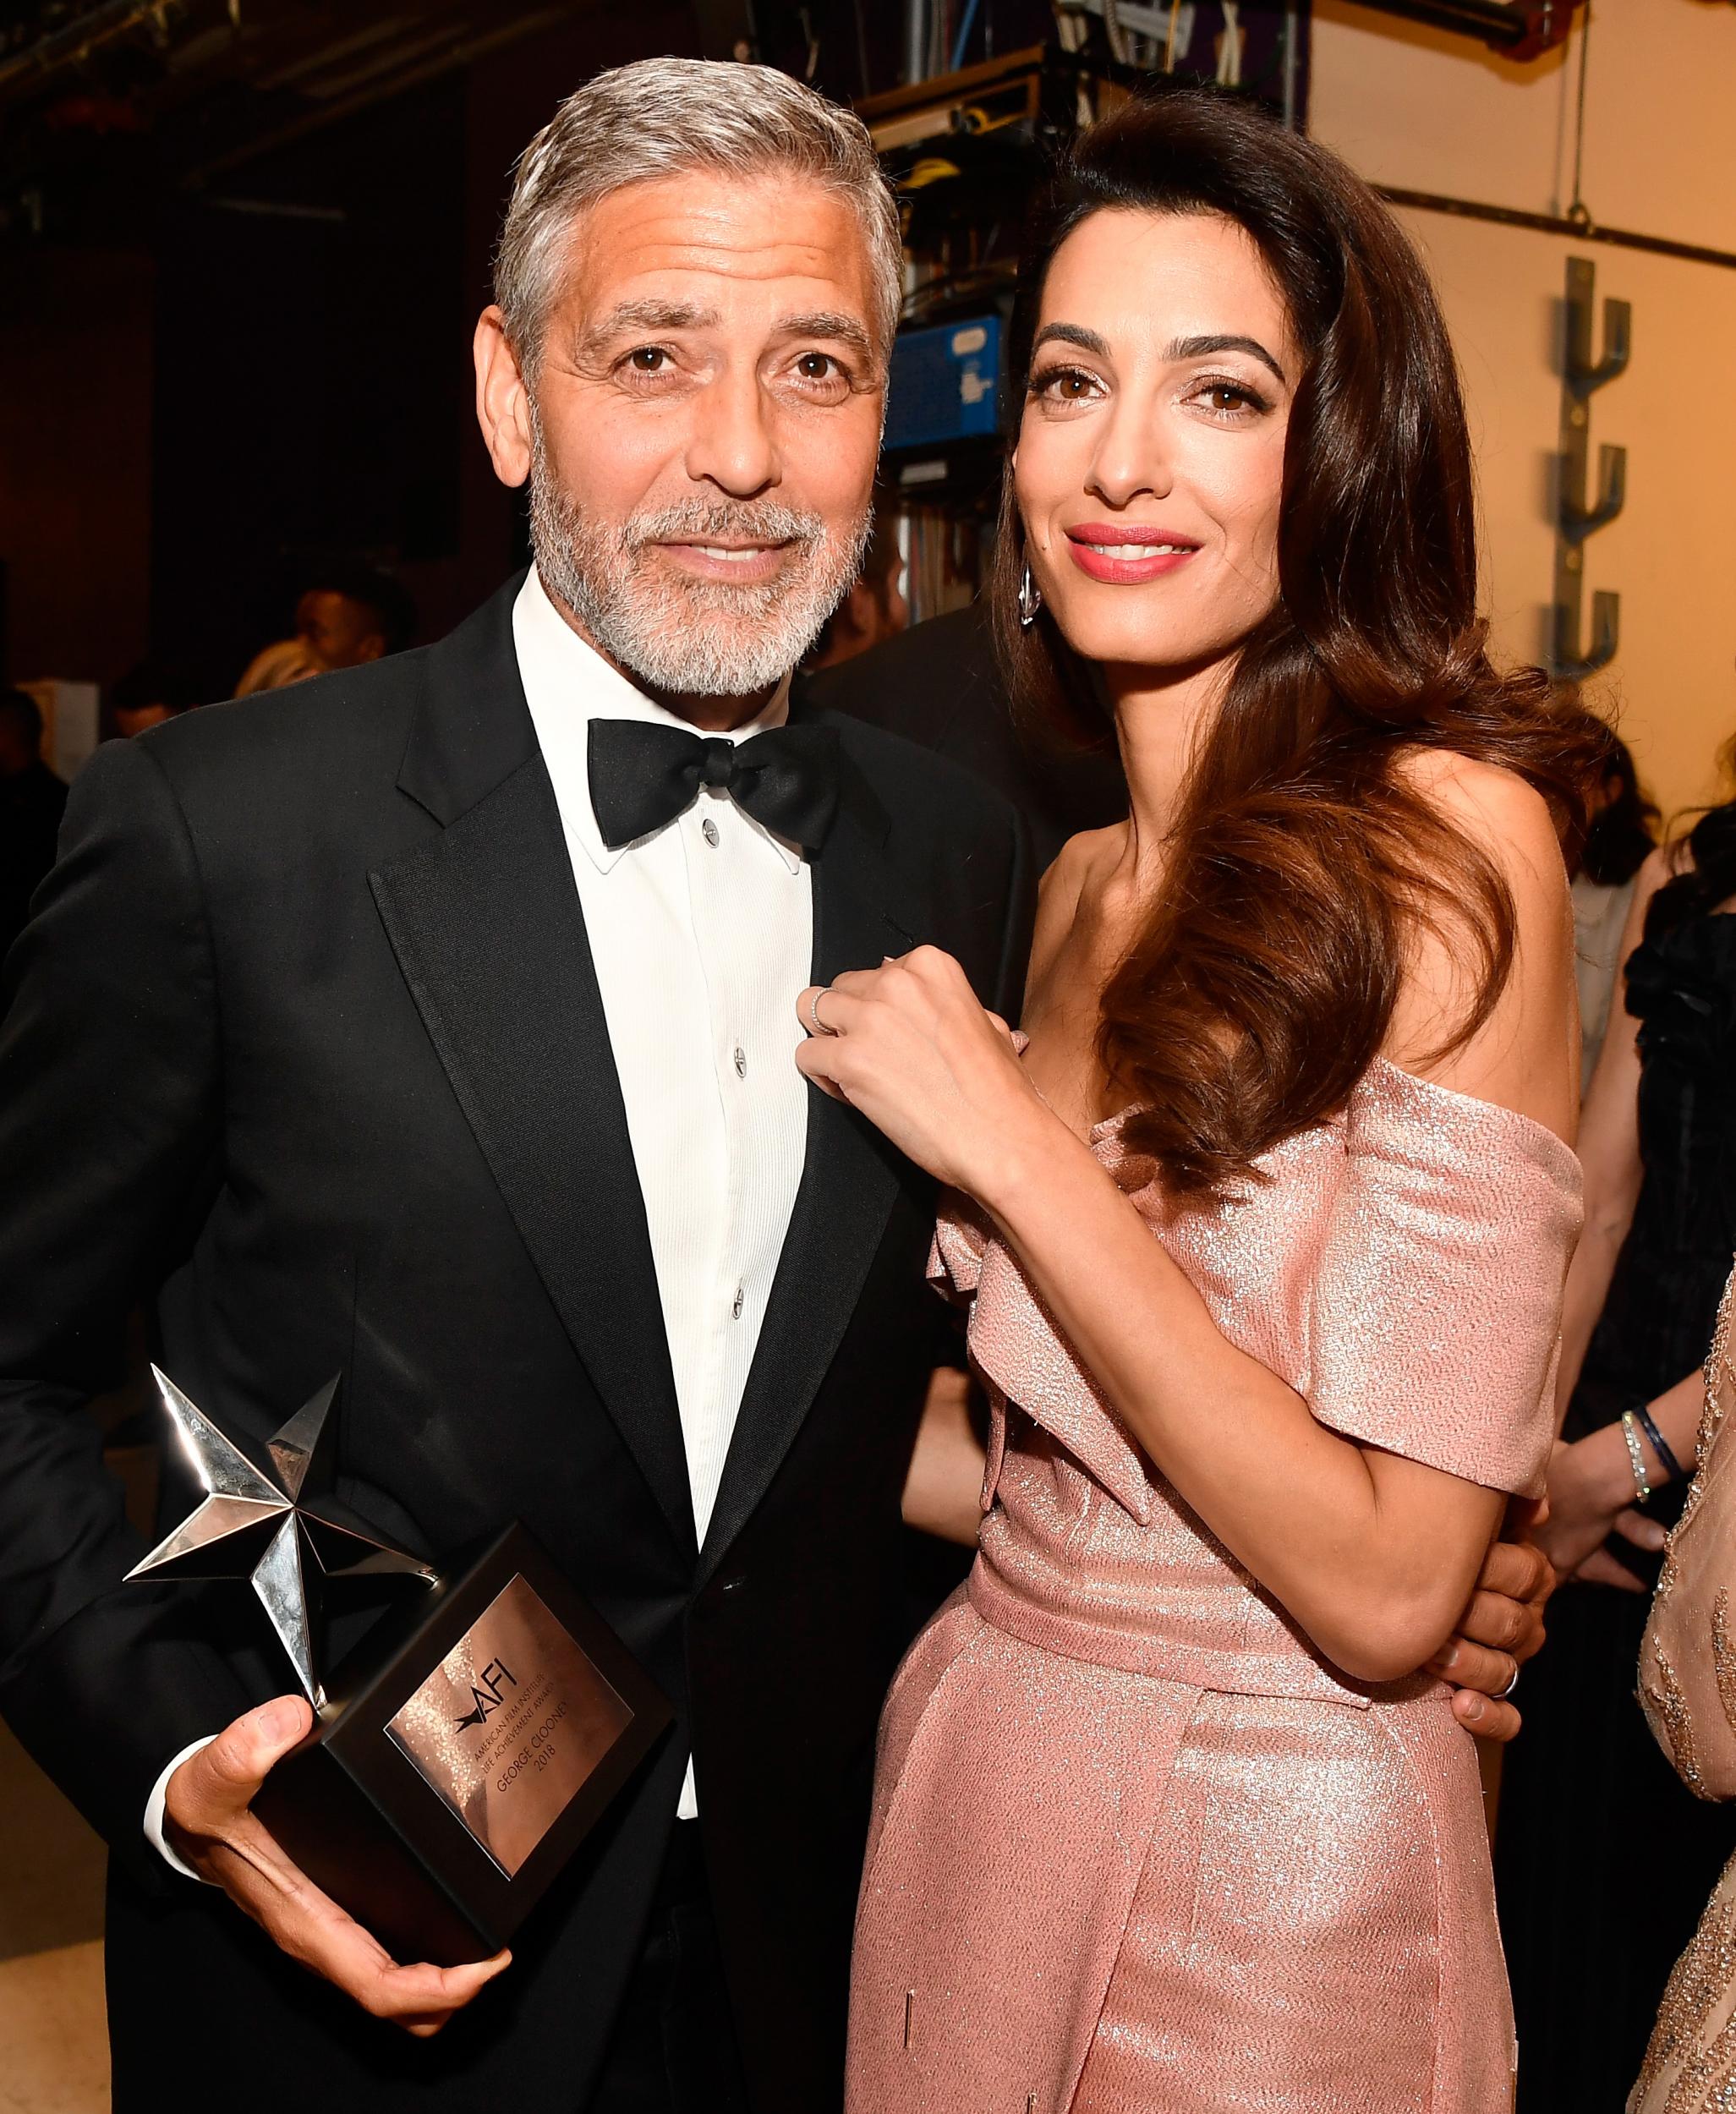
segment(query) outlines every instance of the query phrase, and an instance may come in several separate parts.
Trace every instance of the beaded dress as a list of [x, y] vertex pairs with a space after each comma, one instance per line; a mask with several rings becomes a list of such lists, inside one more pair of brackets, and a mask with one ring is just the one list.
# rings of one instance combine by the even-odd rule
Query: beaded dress
[[[1075, 1357], [1010, 1253], [961, 1201], [942, 1216], [931, 1274], [971, 1307], [968, 1345], [993, 1405], [979, 1555], [969, 1580], [912, 1646], [887, 1701], [857, 1936], [847, 2100], [850, 2114], [1506, 2114], [1514, 2053], [1473, 1744], [1430, 1677], [1370, 1687], [1331, 1666], [1158, 1474]], [[1562, 1283], [1580, 1209], [1578, 1162], [1546, 1128], [1376, 1061], [1339, 1117], [1277, 1147], [1241, 1202], [1175, 1208], [1111, 1121], [1093, 1133], [1093, 1148], [1201, 1293], [1225, 1337], [1291, 1383], [1331, 1428], [1492, 1487], [1536, 1492], [1547, 1454]]]

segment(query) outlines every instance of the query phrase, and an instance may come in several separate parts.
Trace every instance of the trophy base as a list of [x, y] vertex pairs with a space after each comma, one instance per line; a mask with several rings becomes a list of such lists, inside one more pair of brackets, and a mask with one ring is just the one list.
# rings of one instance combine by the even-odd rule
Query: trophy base
[[271, 1772], [254, 1809], [295, 1864], [402, 1961], [452, 1965], [488, 1958], [507, 1943], [672, 1719], [670, 1706], [614, 1635], [523, 1527], [514, 1524], [459, 1572], [381, 1620], [334, 1673], [310, 1738]]

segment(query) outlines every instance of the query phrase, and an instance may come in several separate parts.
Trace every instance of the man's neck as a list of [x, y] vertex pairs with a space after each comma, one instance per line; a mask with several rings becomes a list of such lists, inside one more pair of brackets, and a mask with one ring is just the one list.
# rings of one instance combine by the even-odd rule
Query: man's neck
[[665, 690], [647, 682], [639, 672], [624, 665], [591, 634], [578, 616], [544, 578], [541, 586], [550, 605], [573, 633], [642, 694], [702, 734], [731, 733], [760, 719], [788, 688], [791, 677], [787, 673], [769, 687], [741, 695], [714, 696], [700, 693]]

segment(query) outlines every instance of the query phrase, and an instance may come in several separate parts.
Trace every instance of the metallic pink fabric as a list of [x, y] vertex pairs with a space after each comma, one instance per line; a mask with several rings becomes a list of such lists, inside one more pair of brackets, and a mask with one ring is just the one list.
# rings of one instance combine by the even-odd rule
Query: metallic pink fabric
[[[1012, 1257], [961, 1202], [941, 1220], [934, 1273], [972, 1306], [969, 1347], [994, 1404], [979, 1556], [970, 1581], [912, 1647], [887, 1703], [857, 1939], [847, 2099], [851, 2114], [1505, 2114], [1510, 2102], [1513, 2026], [1494, 1914], [1475, 1750], [1434, 1681], [1358, 1685], [1324, 1660], [1155, 1471], [1076, 1360]], [[1108, 1124], [1093, 1143], [1234, 1342], [1295, 1386], [1323, 1423], [1360, 1439], [1502, 1490], [1536, 1491], [1547, 1459], [1562, 1283], [1580, 1209], [1574, 1154], [1541, 1125], [1378, 1063], [1336, 1121], [1279, 1147], [1246, 1200], [1204, 1211], [1175, 1211]]]

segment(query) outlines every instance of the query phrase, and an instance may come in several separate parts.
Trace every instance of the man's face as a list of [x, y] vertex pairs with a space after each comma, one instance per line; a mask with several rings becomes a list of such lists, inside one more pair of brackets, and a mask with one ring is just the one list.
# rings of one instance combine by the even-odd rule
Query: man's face
[[366, 605], [337, 591], [315, 589], [303, 594], [297, 605], [297, 634], [321, 669], [329, 671], [349, 668], [381, 658], [386, 646], [377, 615]]
[[483, 380], [484, 415], [499, 473], [510, 483], [531, 475], [533, 536], [540, 572], [594, 644], [644, 685], [675, 696], [738, 698], [769, 690], [795, 664], [857, 572], [867, 531], [884, 397], [884, 356], [874, 337], [872, 274], [865, 235], [848, 203], [791, 175], [746, 180], [696, 173], [623, 188], [584, 214], [575, 225], [534, 379], [518, 400]]

